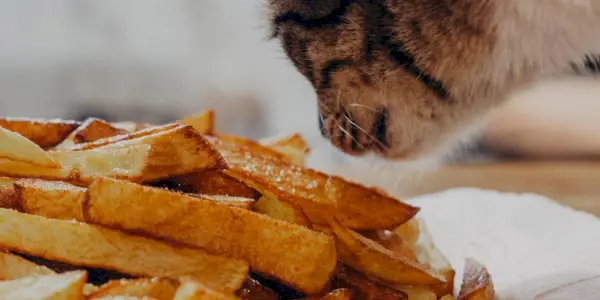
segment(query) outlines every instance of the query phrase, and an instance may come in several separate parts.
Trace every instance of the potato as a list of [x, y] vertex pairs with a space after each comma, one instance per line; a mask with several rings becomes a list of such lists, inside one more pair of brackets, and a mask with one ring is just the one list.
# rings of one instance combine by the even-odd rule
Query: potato
[[0, 118], [0, 126], [14, 132], [18, 133], [28, 139], [35, 143], [42, 148], [46, 149], [55, 146], [65, 139], [68, 135], [78, 127], [81, 123], [73, 121], [55, 120], [29, 119], [25, 118], [8, 118]]
[[49, 168], [60, 168], [60, 165], [46, 152], [36, 144], [28, 139], [17, 133], [0, 127], [0, 158], [11, 160], [17, 162], [27, 163], [35, 166]]
[[248, 261], [255, 271], [278, 279], [282, 282], [302, 292], [313, 294], [321, 292], [330, 277], [336, 263], [336, 253], [334, 240], [331, 236], [296, 225], [280, 221], [246, 210], [163, 190], [106, 178], [98, 178], [89, 188], [89, 195], [84, 206], [84, 214], [88, 221], [110, 227], [115, 227], [177, 242], [186, 245], [203, 248], [215, 253]]
[[466, 261], [463, 274], [463, 280], [457, 300], [490, 300], [494, 299], [495, 293], [492, 279], [486, 268], [474, 259], [468, 258]]
[[20, 253], [74, 265], [111, 270], [136, 276], [164, 277], [177, 280], [182, 276], [191, 276], [217, 290], [234, 291], [240, 287], [248, 273], [248, 264], [240, 260], [209, 254], [203, 250], [178, 247], [147, 238], [130, 235], [117, 231], [74, 221], [50, 219], [38, 216], [25, 214], [5, 209], [0, 209], [0, 247]]
[[83, 271], [75, 271], [59, 274], [50, 274], [31, 277], [27, 277], [9, 281], [0, 281], [0, 299], [21, 300], [78, 300], [83, 298], [83, 287], [87, 278], [87, 273]]

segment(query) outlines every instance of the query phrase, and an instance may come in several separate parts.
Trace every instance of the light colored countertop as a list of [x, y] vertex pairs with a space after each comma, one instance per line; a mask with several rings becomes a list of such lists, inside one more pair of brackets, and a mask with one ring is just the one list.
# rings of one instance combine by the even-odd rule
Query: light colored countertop
[[351, 178], [368, 185], [376, 185], [385, 189], [393, 195], [403, 199], [459, 187], [472, 187], [512, 193], [533, 193], [542, 195], [579, 210], [584, 210], [600, 217], [600, 161], [562, 162], [529, 162], [492, 162], [445, 166], [440, 169], [426, 173], [412, 174], [402, 174], [396, 173], [379, 176], [365, 175], [358, 175]]
[[455, 187], [473, 187], [496, 190], [504, 192], [523, 193], [534, 193], [543, 195], [574, 208], [586, 211], [600, 216], [600, 161], [590, 162], [511, 162], [485, 163], [447, 166], [435, 172], [420, 175], [413, 178], [405, 178], [399, 186], [393, 192], [400, 197], [409, 197], [436, 192]]

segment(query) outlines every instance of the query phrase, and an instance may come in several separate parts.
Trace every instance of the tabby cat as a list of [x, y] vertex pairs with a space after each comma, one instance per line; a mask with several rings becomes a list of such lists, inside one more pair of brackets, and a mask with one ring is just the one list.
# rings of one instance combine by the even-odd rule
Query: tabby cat
[[273, 0], [269, 0], [273, 37], [280, 40], [283, 48], [295, 66], [312, 84], [318, 96], [319, 120], [323, 135], [344, 152], [357, 155], [372, 152], [390, 159], [407, 159], [451, 147], [458, 136], [506, 99], [509, 94], [537, 80], [585, 68], [598, 69], [598, 59], [591, 55], [600, 48], [600, 0]]

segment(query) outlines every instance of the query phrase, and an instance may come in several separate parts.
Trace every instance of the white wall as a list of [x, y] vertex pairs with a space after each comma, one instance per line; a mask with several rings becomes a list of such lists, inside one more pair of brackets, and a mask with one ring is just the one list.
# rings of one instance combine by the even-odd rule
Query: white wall
[[[236, 120], [244, 126], [226, 127], [225, 121], [218, 124], [227, 129], [251, 135], [263, 135], [315, 127], [316, 119], [314, 95], [308, 84], [283, 57], [283, 53], [274, 42], [267, 41], [267, 29], [262, 18], [262, 1], [237, 0], [215, 1], [182, 0], [176, 1], [138, 0], [123, 1], [115, 0], [92, 1], [70, 0], [1, 0], [0, 6], [0, 115], [47, 117], [71, 117], [76, 110], [91, 106], [100, 106], [113, 116], [122, 119], [137, 119], [164, 120], [207, 107], [215, 107], [226, 122]], [[259, 103], [250, 105], [253, 98]]]

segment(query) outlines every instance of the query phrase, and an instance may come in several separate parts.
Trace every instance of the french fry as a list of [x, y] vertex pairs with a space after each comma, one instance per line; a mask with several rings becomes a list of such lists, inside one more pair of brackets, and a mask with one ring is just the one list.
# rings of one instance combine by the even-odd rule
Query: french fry
[[276, 219], [309, 227], [311, 227], [311, 221], [298, 204], [288, 200], [287, 194], [279, 190], [270, 189], [267, 185], [261, 182], [255, 181], [249, 178], [246, 173], [240, 173], [233, 170], [225, 170], [224, 173], [231, 175], [239, 180], [254, 190], [258, 190], [262, 191], [262, 195], [252, 208], [256, 211]]
[[331, 176], [290, 163], [279, 154], [270, 149], [249, 141], [239, 142], [240, 138], [235, 139], [215, 137], [207, 137], [227, 161], [229, 168], [226, 173], [248, 184], [251, 180], [257, 187], [266, 187], [262, 190], [257, 191], [264, 195], [270, 191], [278, 190], [286, 197], [280, 201], [296, 204], [306, 213], [311, 222], [318, 224], [327, 224], [331, 215], [338, 217], [346, 227], [359, 230], [395, 228], [409, 220], [417, 213], [419, 209], [404, 203], [373, 190], [344, 180], [338, 177]]
[[[427, 265], [433, 270], [444, 277], [446, 279], [446, 283], [429, 287], [435, 291], [438, 297], [448, 294], [453, 294], [454, 290], [454, 284], [455, 272], [447, 258], [446, 258], [436, 246], [430, 233], [426, 225], [422, 220], [416, 218], [410, 222], [414, 222], [411, 230], [407, 227], [403, 233], [408, 233], [408, 237], [412, 239], [414, 232], [418, 232], [418, 239], [412, 243], [407, 243], [407, 247], [410, 248], [419, 263]], [[403, 232], [397, 230], [395, 232]]]
[[377, 230], [375, 231], [361, 232], [361, 235], [381, 245], [387, 249], [397, 254], [405, 257], [410, 260], [417, 261], [417, 258], [412, 245], [408, 245], [408, 243], [398, 234], [394, 231], [384, 230]]
[[200, 135], [190, 126], [181, 125], [177, 125], [172, 128], [167, 126], [168, 129], [147, 135], [131, 139], [127, 139], [113, 143], [103, 144], [103, 140], [95, 141], [101, 144], [96, 150], [119, 149], [128, 148], [143, 145], [151, 146], [151, 158], [142, 178], [143, 181], [155, 180], [189, 173], [205, 169], [218, 169], [224, 167], [225, 163], [223, 159], [215, 149]]
[[127, 134], [124, 134], [98, 140], [93, 142], [83, 143], [76, 145], [68, 150], [76, 151], [87, 150], [102, 147], [111, 144], [115, 144], [120, 142], [138, 139], [148, 136], [167, 131], [180, 127], [182, 125], [174, 124], [165, 124], [167, 125], [151, 127], [147, 128]]
[[83, 287], [87, 278], [87, 273], [84, 271], [73, 271], [60, 274], [51, 274], [24, 278], [8, 281], [0, 281], [0, 299], [13, 300], [79, 300], [83, 298]]
[[189, 125], [193, 127], [195, 131], [201, 134], [214, 134], [215, 128], [215, 120], [214, 111], [209, 109], [194, 115], [186, 117], [182, 120], [176, 122], [176, 123], [185, 125]]
[[147, 187], [128, 182], [119, 181], [106, 178], [99, 178], [89, 186], [88, 196], [84, 205], [84, 214], [88, 221], [105, 226], [143, 233], [153, 236], [205, 249], [215, 253], [247, 260], [255, 271], [274, 277], [302, 292], [309, 294], [317, 294], [324, 288], [335, 266], [337, 257], [333, 238], [325, 234], [308, 229], [302, 226], [279, 221], [250, 211], [159, 189]]
[[307, 217], [302, 211], [302, 210], [290, 203], [287, 203], [280, 201], [276, 198], [263, 196], [252, 205], [252, 209], [255, 211], [268, 216], [275, 219], [305, 226], [312, 227], [311, 223]]
[[227, 295], [213, 290], [201, 283], [188, 279], [183, 279], [181, 284], [172, 300], [232, 300], [239, 299], [238, 297], [231, 295]]
[[0, 126], [17, 133], [32, 141], [42, 148], [46, 149], [54, 146], [58, 144], [63, 140], [74, 130], [81, 124], [75, 121], [53, 120], [32, 119], [20, 118], [0, 118]]
[[338, 264], [332, 284], [332, 288], [337, 289], [348, 289], [352, 295], [352, 299], [371, 300], [410, 300], [405, 292], [386, 287], [379, 284], [368, 278], [364, 275], [342, 264]]
[[19, 134], [6, 129], [0, 126], [0, 158], [14, 160], [12, 161], [28, 163], [36, 166], [48, 168], [59, 168], [60, 166], [51, 156], [36, 144]]
[[146, 297], [156, 298], [157, 299], [173, 299], [174, 296], [179, 286], [178, 282], [170, 279], [158, 278], [142, 278], [140, 279], [126, 279], [111, 281], [103, 285], [96, 291], [88, 295], [87, 299], [101, 299], [105, 297], [112, 296]]
[[14, 182], [15, 189], [20, 209], [24, 212], [55, 219], [85, 221], [83, 214], [83, 202], [85, 197], [86, 189], [67, 183], [59, 181], [50, 181], [38, 179], [19, 179]]
[[302, 137], [298, 132], [294, 134], [263, 139], [259, 141], [260, 144], [275, 150], [284, 155], [293, 163], [301, 165], [305, 165], [304, 164], [306, 157], [311, 151], [306, 141]]
[[112, 137], [118, 135], [125, 134], [127, 131], [118, 128], [103, 120], [95, 118], [89, 118], [66, 137], [60, 144], [55, 147], [55, 150], [68, 150], [77, 144], [96, 141], [100, 139]]
[[234, 291], [240, 287], [248, 273], [248, 264], [243, 261], [208, 254], [201, 250], [177, 247], [147, 238], [129, 235], [121, 232], [72, 221], [49, 219], [38, 216], [25, 214], [10, 210], [0, 209], [0, 247], [16, 252], [79, 266], [112, 270], [136, 276], [164, 277], [178, 280], [182, 276], [190, 276], [218, 290]]
[[98, 176], [109, 176], [137, 181], [142, 180], [147, 176], [151, 176], [148, 171], [150, 162], [151, 148], [149, 145], [138, 145], [127, 148], [115, 149], [96, 149], [75, 152], [71, 151], [52, 151], [48, 153], [63, 166], [59, 169], [43, 168], [28, 164], [0, 159], [0, 174], [16, 177], [24, 177], [87, 182]]
[[449, 294], [447, 295], [446, 295], [440, 298], [440, 300], [453, 300], [455, 299], [453, 295]]
[[0, 177], [0, 208], [11, 208], [16, 209], [18, 204], [18, 198], [13, 185], [14, 179], [7, 177]]
[[55, 272], [47, 267], [38, 265], [20, 256], [7, 252], [3, 250], [0, 250], [0, 280], [14, 280], [22, 278], [34, 276], [43, 275], [55, 274]]
[[326, 295], [321, 297], [314, 297], [304, 298], [307, 300], [350, 300], [352, 299], [352, 295], [350, 291], [350, 290], [343, 288], [341, 289], [337, 289], [330, 292]]
[[208, 169], [176, 177], [174, 179], [177, 183], [181, 185], [184, 191], [200, 194], [211, 195], [225, 195], [255, 199], [259, 196], [257, 192], [240, 181], [231, 177], [223, 173], [222, 170]]
[[240, 197], [236, 197], [220, 195], [210, 195], [190, 194], [186, 194], [186, 195], [206, 200], [214, 201], [214, 202], [231, 206], [247, 209], [251, 209], [252, 205], [255, 201], [252, 199]]
[[345, 227], [338, 221], [334, 219], [330, 224], [336, 238], [338, 249], [339, 260], [349, 266], [360, 271], [368, 276], [382, 281], [386, 283], [410, 285], [422, 285], [441, 284], [446, 283], [445, 278], [438, 274], [429, 270], [427, 266], [410, 260], [405, 257], [393, 252], [353, 231]]
[[468, 258], [465, 263], [463, 275], [463, 280], [457, 300], [490, 300], [494, 299], [495, 293], [493, 282], [491, 277], [486, 268], [474, 259]]
[[415, 286], [411, 287], [404, 287], [400, 289], [402, 291], [406, 293], [408, 297], [409, 300], [437, 300], [438, 298], [435, 292], [432, 290], [427, 286]]

